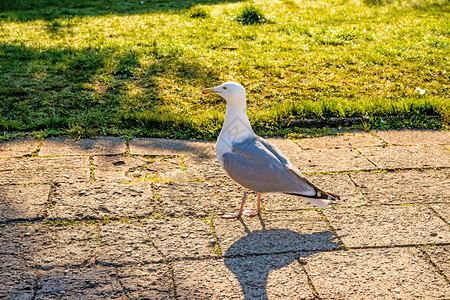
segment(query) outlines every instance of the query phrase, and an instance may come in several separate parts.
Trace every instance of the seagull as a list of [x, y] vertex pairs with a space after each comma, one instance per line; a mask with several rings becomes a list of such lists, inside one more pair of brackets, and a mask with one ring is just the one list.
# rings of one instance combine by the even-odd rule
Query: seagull
[[[305, 178], [295, 166], [272, 144], [255, 134], [248, 119], [246, 108], [246, 93], [243, 87], [237, 82], [226, 82], [216, 87], [203, 89], [203, 94], [218, 94], [226, 100], [226, 110], [224, 123], [216, 144], [216, 151], [217, 157], [222, 167], [228, 176], [244, 188], [244, 193], [238, 213], [226, 213], [221, 217], [228, 219], [239, 218], [243, 215], [251, 217], [259, 215], [261, 211], [261, 193], [282, 193], [300, 196], [315, 205], [322, 208], [326, 207], [331, 200], [339, 200], [339, 196], [322, 190]], [[243, 210], [247, 196], [248, 190], [256, 191], [257, 195], [257, 211]]]

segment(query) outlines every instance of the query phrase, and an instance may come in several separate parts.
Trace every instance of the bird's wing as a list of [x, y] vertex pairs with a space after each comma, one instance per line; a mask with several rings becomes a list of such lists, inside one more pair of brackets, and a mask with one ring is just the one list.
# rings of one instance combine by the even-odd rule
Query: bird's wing
[[267, 149], [279, 159], [283, 164], [286, 169], [287, 170], [300, 181], [314, 188], [316, 192], [315, 198], [330, 199], [339, 200], [340, 197], [337, 195], [329, 192], [325, 192], [318, 187], [303, 176], [300, 172], [281, 152], [281, 151], [269, 142], [260, 137], [257, 136], [256, 139], [263, 144], [266, 149]]
[[252, 190], [263, 193], [272, 192], [281, 192], [313, 197], [316, 196], [316, 189], [307, 181], [303, 177], [299, 176], [288, 167], [285, 166], [290, 165], [289, 161], [274, 147], [269, 148], [262, 142], [260, 138], [253, 138], [237, 143], [232, 143], [232, 152], [227, 152], [222, 155], [223, 166], [228, 175], [239, 184]]

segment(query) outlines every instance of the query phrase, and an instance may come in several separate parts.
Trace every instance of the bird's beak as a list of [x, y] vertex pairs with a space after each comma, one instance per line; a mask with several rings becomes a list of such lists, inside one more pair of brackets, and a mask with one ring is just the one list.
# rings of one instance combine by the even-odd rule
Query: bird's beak
[[216, 88], [207, 88], [203, 90], [202, 93], [206, 95], [209, 94], [220, 94], [220, 91], [217, 91]]

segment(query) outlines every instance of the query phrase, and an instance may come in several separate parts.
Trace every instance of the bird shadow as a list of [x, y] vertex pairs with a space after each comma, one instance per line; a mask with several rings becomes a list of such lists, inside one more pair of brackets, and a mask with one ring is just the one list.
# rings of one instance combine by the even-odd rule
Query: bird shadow
[[[268, 299], [267, 287], [270, 272], [278, 270], [288, 266], [298, 260], [298, 269], [305, 264], [301, 259], [331, 248], [338, 249], [338, 244], [334, 242], [335, 237], [333, 233], [329, 231], [325, 231], [308, 234], [301, 234], [288, 229], [270, 229], [266, 230], [263, 219], [259, 216], [262, 229], [258, 230], [250, 231], [242, 219], [240, 220], [247, 234], [232, 245], [226, 252], [224, 262], [226, 266], [237, 278], [241, 286], [245, 299]], [[271, 285], [278, 284], [276, 279], [271, 278]], [[303, 272], [299, 269], [297, 274]]]

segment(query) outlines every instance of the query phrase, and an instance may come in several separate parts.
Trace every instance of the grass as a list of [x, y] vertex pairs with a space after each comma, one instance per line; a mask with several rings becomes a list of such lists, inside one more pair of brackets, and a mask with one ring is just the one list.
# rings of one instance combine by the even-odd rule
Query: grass
[[[202, 88], [233, 80], [243, 84], [248, 94], [248, 113], [257, 133], [264, 135], [284, 135], [304, 133], [305, 129], [286, 126], [286, 119], [369, 116], [370, 120], [359, 128], [447, 128], [450, 118], [449, 83], [449, 39], [450, 33], [449, 2], [444, 0], [351, 0], [259, 1], [252, 5], [267, 22], [254, 25], [243, 25], [236, 20], [249, 1], [194, 1], [56, 0], [7, 0], [0, 2], [0, 140], [35, 132], [40, 137], [63, 134], [78, 137], [101, 135], [141, 136], [214, 139], [220, 131], [225, 109], [223, 101], [217, 97], [200, 95]], [[441, 115], [440, 119], [428, 119], [429, 115]], [[422, 95], [416, 90], [417, 86], [427, 92]], [[330, 131], [318, 128], [309, 132]]]

